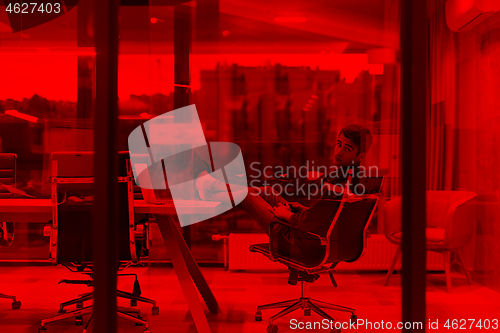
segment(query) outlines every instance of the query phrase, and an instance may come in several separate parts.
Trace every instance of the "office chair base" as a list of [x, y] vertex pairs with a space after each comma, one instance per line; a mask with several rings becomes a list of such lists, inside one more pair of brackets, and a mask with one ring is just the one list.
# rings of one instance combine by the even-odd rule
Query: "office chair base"
[[[83, 316], [88, 314], [92, 314], [91, 315], [83, 330], [84, 333], [86, 332], [93, 319], [93, 306], [89, 306], [67, 312], [51, 318], [45, 319], [41, 321], [41, 326], [38, 331], [39, 333], [43, 333], [47, 331], [46, 324], [52, 322], [62, 320], [73, 317], [75, 318], [75, 325], [83, 325]], [[133, 322], [137, 325], [143, 326], [145, 327], [144, 332], [149, 333], [148, 322], [144, 320], [141, 315], [141, 311], [138, 309], [117, 306], [117, 314], [119, 318], [122, 318]]]
[[[83, 333], [87, 333], [86, 332], [93, 319], [92, 305], [84, 307], [84, 302], [86, 301], [93, 300], [93, 291], [78, 295], [79, 297], [60, 304], [59, 315], [54, 317], [43, 320], [39, 329], [39, 333], [44, 333], [46, 330], [45, 324], [56, 321], [74, 317], [75, 319], [75, 325], [83, 325], [83, 315], [92, 314], [83, 329]], [[143, 320], [140, 309], [117, 306], [117, 313], [118, 317], [134, 322], [138, 326], [144, 326], [144, 333], [150, 333], [147, 321]], [[123, 298], [130, 300], [132, 304], [139, 302], [150, 303], [152, 306], [152, 315], [159, 315], [159, 308], [157, 305], [155, 300], [135, 295], [131, 293], [119, 290], [117, 290], [117, 296]], [[68, 311], [64, 308], [74, 304], [76, 305], [76, 310]]]
[[[159, 315], [159, 308], [156, 303], [156, 301], [151, 299], [139, 296], [134, 295], [131, 293], [119, 290], [117, 290], [117, 296], [123, 298], [127, 299], [131, 301], [131, 306], [136, 306], [137, 302], [141, 302], [148, 303], [152, 305], [152, 315]], [[83, 308], [83, 302], [93, 299], [93, 292], [88, 292], [83, 294], [82, 294], [77, 298], [60, 304], [60, 308], [58, 313], [63, 314], [67, 313], [65, 307], [75, 304], [77, 308]]]
[[[277, 325], [268, 325], [267, 330], [268, 333], [276, 333], [278, 332], [278, 328]], [[340, 333], [341, 331], [341, 329], [333, 328], [331, 328], [330, 333]]]
[[[328, 309], [338, 311], [351, 313], [351, 322], [357, 322], [357, 315], [356, 317], [355, 309], [339, 305], [321, 301], [308, 297], [308, 282], [304, 281], [301, 281], [301, 298], [258, 306], [255, 316], [255, 321], [262, 321], [262, 311], [267, 309], [284, 308], [281, 311], [269, 318], [269, 324], [267, 328], [267, 333], [277, 333], [278, 327], [274, 323], [274, 321], [288, 314], [297, 310], [303, 310], [305, 316], [310, 316], [312, 312], [314, 312], [323, 318], [330, 320], [331, 322], [335, 322], [335, 319], [325, 312], [323, 309]], [[330, 332], [341, 332], [336, 328], [332, 327]]]
[[21, 303], [20, 301], [16, 301], [12, 303], [12, 309], [17, 310], [15, 309], [20, 309], [21, 307]]
[[300, 309], [304, 311], [304, 316], [310, 316], [312, 311], [314, 312], [323, 318], [330, 320], [334, 322], [335, 319], [322, 310], [327, 309], [351, 313], [351, 321], [357, 321], [357, 317], [355, 313], [355, 309], [342, 306], [317, 300], [307, 297], [302, 297], [298, 299], [274, 303], [258, 306], [255, 316], [255, 321], [262, 321], [262, 310], [278, 308], [284, 308], [284, 309], [270, 318], [268, 327], [273, 326], [274, 321], [290, 313]]
[[83, 315], [90, 314], [92, 313], [92, 306], [88, 306], [83, 308], [70, 311], [66, 313], [61, 314], [57, 316], [42, 320], [41, 323], [41, 327], [39, 328], [39, 332], [43, 332], [47, 330], [45, 326], [48, 323], [74, 317], [75, 319], [75, 324], [79, 326], [80, 317], [83, 325]]
[[0, 294], [0, 299], [11, 299], [12, 301], [12, 309], [20, 309], [21, 305], [21, 302], [17, 300], [16, 296], [12, 296], [3, 294]]
[[60, 304], [60, 308], [58, 312], [62, 314], [66, 313], [65, 307], [75, 304], [76, 308], [80, 309], [83, 308], [83, 302], [85, 301], [92, 300], [93, 298], [93, 292], [86, 292], [88, 293], [81, 294], [78, 298], [70, 300], [71, 301], [64, 302]]
[[117, 296], [125, 299], [129, 299], [131, 303], [131, 306], [136, 306], [137, 302], [139, 302], [148, 303], [152, 305], [152, 315], [159, 315], [159, 306], [157, 306], [156, 301], [151, 299], [139, 296], [137, 296], [131, 293], [119, 290], [117, 290]]

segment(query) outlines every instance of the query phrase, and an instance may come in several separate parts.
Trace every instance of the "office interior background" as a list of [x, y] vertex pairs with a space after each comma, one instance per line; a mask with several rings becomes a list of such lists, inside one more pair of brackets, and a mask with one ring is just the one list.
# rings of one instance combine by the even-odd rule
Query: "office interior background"
[[[250, 185], [262, 186], [277, 167], [330, 166], [340, 129], [349, 124], [359, 124], [369, 128], [375, 139], [362, 164], [384, 170], [382, 187], [377, 191], [378, 204], [367, 226], [364, 254], [354, 262], [340, 262], [333, 272], [338, 286], [334, 287], [327, 273], [309, 286], [310, 297], [356, 309], [357, 320], [390, 322], [395, 326], [404, 319], [404, 292], [417, 282], [402, 283], [400, 250], [403, 246], [401, 210], [394, 212], [390, 203], [402, 199], [405, 177], [424, 175], [416, 181], [425, 185], [427, 221], [420, 220], [427, 248], [425, 268], [424, 329], [430, 330], [428, 319], [444, 331], [447, 322], [478, 330], [498, 330], [500, 279], [500, 222], [499, 133], [500, 7], [494, 1], [428, 0], [423, 17], [411, 14], [414, 21], [423, 20], [424, 31], [402, 27], [405, 0], [300, 1], [180, 0], [121, 1], [117, 9], [118, 31], [116, 132], [105, 130], [101, 138], [111, 137], [116, 151], [128, 151], [128, 135], [144, 122], [180, 107], [195, 104], [207, 142], [231, 142], [240, 146]], [[0, 332], [39, 332], [40, 326], [52, 332], [103, 331], [102, 320], [88, 323], [92, 312], [41, 325], [43, 320], [59, 315], [60, 303], [92, 291], [92, 284], [58, 284], [61, 280], [98, 279], [54, 264], [50, 229], [52, 205], [46, 222], [38, 221], [36, 208], [27, 201], [40, 199], [61, 201], [68, 198], [53, 198], [53, 152], [91, 152], [108, 142], [96, 142], [98, 114], [99, 85], [99, 66], [98, 32], [112, 35], [112, 21], [95, 21], [101, 6], [108, 8], [106, 3], [81, 0], [63, 15], [32, 28], [13, 32], [5, 1], [0, 11], [0, 163], [0, 205], [1, 240], [0, 257], [0, 294], [15, 296], [15, 300], [0, 299]], [[117, 332], [268, 332], [294, 332], [291, 322], [321, 321], [321, 316], [306, 310], [293, 312], [269, 325], [268, 320], [279, 309], [262, 311], [262, 321], [256, 320], [256, 306], [300, 297], [300, 286], [289, 285], [289, 267], [248, 249], [251, 244], [266, 243], [270, 239], [247, 213], [238, 206], [208, 220], [185, 227], [175, 225], [192, 257], [203, 275], [210, 293], [217, 300], [215, 310], [193, 289], [192, 279], [173, 267], [173, 254], [154, 214], [136, 214], [135, 220], [147, 219], [134, 233], [147, 236], [143, 258], [115, 274], [137, 274], [116, 277], [117, 288], [136, 295], [138, 278], [143, 297], [155, 300], [155, 305], [139, 301], [133, 308], [141, 310], [142, 327], [121, 317], [117, 318]], [[405, 79], [403, 43], [410, 38], [426, 40], [412, 51], [424, 55], [426, 65], [416, 72], [424, 77], [425, 88], [413, 88], [413, 102], [424, 108], [404, 110]], [[424, 120], [424, 130], [412, 145], [424, 151], [423, 169], [403, 167], [404, 143], [404, 112]], [[91, 207], [95, 189], [89, 186], [73, 195]], [[99, 228], [86, 213], [79, 221], [94, 236]], [[8, 199], [25, 204], [18, 215], [32, 210], [28, 218], [17, 218]], [[327, 310], [339, 323], [352, 321], [350, 313]], [[449, 237], [461, 245], [447, 250], [442, 240]], [[328, 332], [330, 328], [306, 327], [301, 332]], [[130, 307], [130, 299], [118, 298], [118, 307]], [[290, 200], [308, 204], [307, 198], [291, 196]], [[91, 306], [91, 298], [75, 305]], [[77, 246], [78, 240], [69, 240], [65, 246]], [[78, 310], [74, 304], [67, 306], [67, 312]], [[134, 199], [142, 200], [140, 191], [134, 192]], [[15, 164], [6, 164], [15, 153]], [[106, 52], [112, 54], [112, 42]]]

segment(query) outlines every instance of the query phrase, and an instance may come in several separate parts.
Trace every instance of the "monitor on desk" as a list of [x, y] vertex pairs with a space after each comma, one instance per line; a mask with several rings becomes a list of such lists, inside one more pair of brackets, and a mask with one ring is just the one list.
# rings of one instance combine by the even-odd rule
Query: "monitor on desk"
[[[79, 178], [82, 177], [93, 177], [94, 161], [94, 156], [93, 152], [72, 151], [74, 152], [53, 152], [51, 155], [51, 161], [57, 161], [57, 176], [62, 178], [65, 177]], [[52, 164], [50, 167], [53, 168]]]
[[[153, 185], [153, 181], [149, 172], [147, 160], [147, 155], [145, 155], [145, 159], [144, 163], [135, 163], [133, 168], [135, 173], [136, 173], [140, 188], [144, 199], [147, 203], [156, 204], [166, 204], [173, 205], [173, 200], [171, 194], [167, 188], [163, 189], [155, 189]], [[154, 183], [157, 184], [157, 182]]]

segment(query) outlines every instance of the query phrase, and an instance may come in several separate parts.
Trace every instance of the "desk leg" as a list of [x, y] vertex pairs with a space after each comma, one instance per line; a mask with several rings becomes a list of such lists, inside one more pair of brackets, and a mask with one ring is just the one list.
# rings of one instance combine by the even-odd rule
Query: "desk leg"
[[184, 258], [183, 251], [181, 250], [182, 246], [187, 247], [183, 240], [181, 243], [175, 235], [179, 233], [173, 219], [169, 217], [157, 216], [157, 220], [164, 242], [171, 257], [172, 263], [185, 298], [194, 321], [198, 332], [201, 333], [210, 333], [211, 331], [197, 293], [196, 286], [193, 282], [188, 268], [188, 264]]
[[219, 308], [217, 301], [210, 288], [193, 257], [191, 252], [184, 240], [182, 236], [179, 232], [175, 224], [171, 224], [174, 231], [173, 233], [176, 238], [183, 256], [184, 260], [186, 264], [190, 274], [194, 282], [205, 302], [211, 313], [218, 313], [220, 309]]

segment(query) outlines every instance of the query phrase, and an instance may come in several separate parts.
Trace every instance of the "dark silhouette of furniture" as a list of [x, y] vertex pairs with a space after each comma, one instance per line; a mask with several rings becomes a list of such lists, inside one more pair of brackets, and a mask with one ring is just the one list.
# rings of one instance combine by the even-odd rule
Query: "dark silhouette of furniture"
[[[73, 271], [88, 275], [88, 280], [63, 280], [58, 283], [83, 284], [92, 287], [92, 235], [91, 226], [92, 202], [91, 189], [93, 181], [93, 153], [89, 152], [74, 153], [70, 152], [52, 153], [51, 162], [51, 196], [53, 216], [53, 220], [45, 229], [44, 233], [51, 236], [50, 247], [50, 259], [53, 264], [62, 265]], [[119, 193], [119, 217], [120, 225], [117, 231], [119, 235], [119, 260], [116, 267], [119, 271], [132, 264], [137, 263], [142, 256], [147, 255], [148, 247], [147, 220], [134, 221], [133, 194], [133, 185], [127, 151], [120, 155], [120, 170], [118, 179]], [[92, 314], [92, 305], [84, 306], [84, 302], [93, 300], [93, 292], [88, 292], [75, 299], [61, 303], [58, 316], [42, 320], [39, 332], [45, 331], [47, 323], [74, 317], [77, 325], [83, 325], [83, 315]], [[159, 309], [154, 300], [146, 298], [140, 296], [140, 287], [136, 276], [133, 293], [117, 290], [117, 296], [130, 300], [131, 306], [135, 306], [138, 302], [152, 303], [152, 315], [158, 315]], [[139, 309], [118, 306], [118, 316], [144, 326], [144, 332], [149, 333], [148, 324], [142, 317]], [[67, 311], [66, 306], [77, 305], [75, 310]], [[83, 330], [85, 331], [92, 321], [92, 315]], [[120, 276], [133, 274], [117, 274]]]
[[[9, 199], [14, 198], [15, 195], [2, 186], [2, 184], [15, 187], [16, 185], [16, 162], [17, 158], [16, 154], [10, 153], [0, 153], [0, 199]], [[14, 235], [14, 224], [9, 222], [0, 222], [0, 246], [8, 246], [12, 243]], [[19, 309], [21, 306], [21, 302], [17, 300], [16, 296], [13, 296], [0, 293], [0, 299], [12, 299], [12, 309]]]
[[[301, 282], [301, 298], [258, 306], [255, 316], [255, 321], [262, 321], [262, 310], [277, 308], [285, 308], [270, 318], [267, 333], [277, 333], [278, 327], [273, 324], [275, 320], [301, 308], [306, 316], [310, 316], [312, 311], [324, 318], [333, 321], [335, 320], [322, 309], [328, 309], [351, 313], [351, 321], [357, 321], [355, 309], [339, 305], [328, 303], [311, 298], [308, 294], [308, 285], [318, 279], [321, 273], [328, 273], [334, 287], [338, 287], [332, 272], [340, 261], [353, 262], [361, 256], [365, 248], [366, 230], [375, 210], [378, 200], [378, 196], [372, 194], [363, 196], [349, 195], [345, 193], [341, 200], [321, 200], [313, 209], [318, 210], [318, 217], [331, 216], [330, 223], [315, 227], [315, 230], [308, 231], [311, 240], [316, 240], [319, 247], [316, 253], [305, 253], [301, 255], [292, 255], [278, 245], [282, 242], [281, 234], [276, 233], [276, 226], [280, 224], [285, 225], [289, 224], [277, 219], [270, 224], [270, 243], [250, 245], [250, 251], [263, 254], [271, 260], [284, 264], [289, 268], [289, 276], [288, 283], [294, 285]], [[332, 328], [331, 332], [340, 332], [336, 328]]]
[[[0, 184], [10, 185], [14, 187], [16, 186], [16, 164], [17, 158], [16, 154], [10, 153], [0, 153]], [[5, 188], [0, 187], [0, 199], [5, 198], [13, 198], [13, 194]]]
[[[465, 191], [426, 191], [427, 198], [426, 203], [427, 207], [426, 244], [428, 251], [434, 251], [442, 254], [444, 262], [444, 267], [446, 280], [447, 292], [451, 292], [450, 259], [450, 252], [456, 253], [458, 259], [464, 270], [468, 283], [471, 284], [471, 277], [464, 260], [463, 247], [469, 243], [475, 231], [476, 211], [475, 205], [471, 202], [476, 198], [476, 193]], [[384, 232], [387, 239], [398, 246], [398, 248], [386, 277], [385, 284], [387, 286], [395, 267], [401, 256], [402, 248], [401, 201], [401, 196], [387, 202], [384, 206]]]

